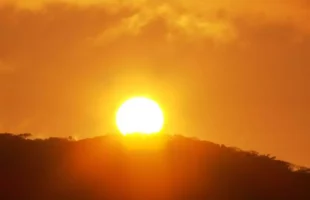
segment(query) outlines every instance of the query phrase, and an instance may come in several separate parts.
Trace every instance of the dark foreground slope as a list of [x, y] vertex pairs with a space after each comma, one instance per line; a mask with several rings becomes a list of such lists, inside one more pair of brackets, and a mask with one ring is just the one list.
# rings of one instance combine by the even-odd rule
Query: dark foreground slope
[[277, 160], [267, 155], [260, 155], [254, 152], [247, 152], [203, 141], [177, 136], [169, 136], [153, 138], [124, 138], [116, 136], [107, 136], [77, 141], [66, 139], [52, 138], [44, 140], [35, 140], [27, 139], [27, 135], [16, 136], [9, 134], [0, 134], [0, 200], [24, 199], [35, 200], [50, 200], [135, 199], [154, 199], [181, 200], [185, 199], [196, 200], [208, 199], [217, 200], [229, 200], [294, 199], [298, 200], [310, 199], [310, 175], [307, 169], [303, 168], [297, 169], [289, 163]]

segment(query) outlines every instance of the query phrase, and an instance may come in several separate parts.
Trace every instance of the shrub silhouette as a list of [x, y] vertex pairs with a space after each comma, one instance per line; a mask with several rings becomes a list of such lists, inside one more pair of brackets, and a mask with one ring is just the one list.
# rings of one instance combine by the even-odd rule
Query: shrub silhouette
[[75, 141], [71, 138], [34, 139], [30, 134], [15, 135], [6, 133], [0, 135], [0, 199], [7, 200], [24, 199], [43, 200], [130, 199], [165, 199], [169, 200], [198, 199], [230, 200], [235, 199], [241, 200], [246, 199], [254, 200], [259, 199], [310, 199], [310, 169], [303, 167], [298, 167], [286, 162], [278, 160], [270, 155], [261, 155], [256, 152], [249, 152], [238, 149], [215, 144], [210, 142], [179, 136], [156, 136], [158, 140], [166, 142], [160, 149], [129, 149], [124, 145], [122, 137], [113, 135]]

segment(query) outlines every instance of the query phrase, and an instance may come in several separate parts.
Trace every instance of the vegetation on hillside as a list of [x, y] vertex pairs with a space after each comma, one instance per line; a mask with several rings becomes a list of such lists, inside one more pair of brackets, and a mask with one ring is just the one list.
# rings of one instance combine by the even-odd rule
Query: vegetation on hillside
[[111, 135], [89, 139], [77, 140], [71, 138], [58, 138], [38, 139], [32, 138], [31, 134], [23, 134], [17, 135], [5, 133], [0, 135], [0, 199], [7, 200], [23, 199], [40, 200], [68, 200], [127, 199], [137, 200], [141, 199], [190, 200], [210, 199], [215, 200], [243, 200], [279, 199], [283, 200], [290, 199], [310, 199], [310, 169], [302, 167], [298, 167], [269, 155], [261, 155], [256, 152], [250, 152], [242, 150], [182, 136], [154, 136], [147, 138], [125, 138], [121, 136]]

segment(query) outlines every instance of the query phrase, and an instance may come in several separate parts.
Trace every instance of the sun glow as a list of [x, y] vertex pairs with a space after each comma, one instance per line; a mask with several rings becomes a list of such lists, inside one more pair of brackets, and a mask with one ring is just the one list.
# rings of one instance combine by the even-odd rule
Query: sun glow
[[164, 120], [163, 112], [158, 104], [154, 101], [150, 99], [143, 97], [136, 97], [130, 99], [123, 103], [117, 112], [116, 117], [116, 123], [119, 130], [123, 135], [134, 134], [144, 134], [148, 135], [160, 132], [163, 126]]

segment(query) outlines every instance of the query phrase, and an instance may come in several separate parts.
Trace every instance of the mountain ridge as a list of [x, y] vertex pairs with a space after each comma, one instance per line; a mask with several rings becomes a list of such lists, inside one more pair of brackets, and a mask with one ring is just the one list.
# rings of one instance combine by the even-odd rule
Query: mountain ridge
[[67, 138], [52, 138], [40, 139], [32, 138], [31, 134], [22, 134], [16, 135], [7, 133], [0, 136], [0, 192], [1, 199], [67, 199], [178, 199], [310, 199], [310, 168], [297, 166], [285, 161], [279, 160], [268, 154], [262, 155], [254, 151], [246, 151], [236, 148], [178, 135], [142, 137], [137, 136], [125, 137], [117, 135], [109, 135], [78, 140], [71, 137]]

